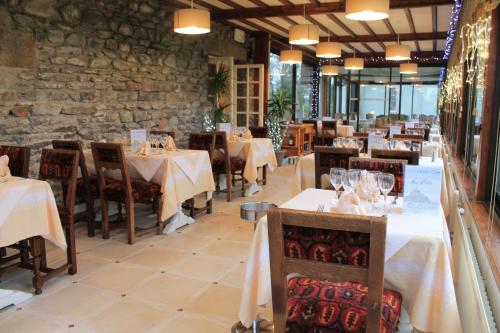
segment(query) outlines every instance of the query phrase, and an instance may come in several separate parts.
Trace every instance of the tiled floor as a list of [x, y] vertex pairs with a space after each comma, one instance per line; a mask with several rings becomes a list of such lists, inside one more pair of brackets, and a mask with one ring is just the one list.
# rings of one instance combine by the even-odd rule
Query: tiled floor
[[[125, 231], [115, 229], [110, 240], [103, 240], [99, 234], [93, 238], [86, 237], [85, 225], [79, 225], [77, 233], [78, 275], [62, 275], [50, 281], [44, 286], [42, 295], [36, 296], [16, 307], [11, 307], [0, 311], [0, 332], [137, 332], [214, 333], [229, 332], [232, 325], [237, 321], [244, 270], [254, 226], [239, 219], [239, 205], [247, 200], [267, 201], [279, 204], [290, 198], [293, 167], [285, 166], [268, 175], [268, 183], [262, 192], [250, 198], [236, 198], [227, 204], [224, 193], [214, 199], [214, 214], [198, 217], [195, 223], [169, 235], [147, 235], [138, 239], [135, 245], [127, 245]], [[16, 289], [32, 292], [30, 271], [19, 270], [2, 277], [0, 288]], [[60, 262], [65, 254], [61, 251], [53, 250], [49, 253], [49, 261], [55, 263]], [[270, 319], [271, 313], [270, 309], [263, 309], [263, 317]]]

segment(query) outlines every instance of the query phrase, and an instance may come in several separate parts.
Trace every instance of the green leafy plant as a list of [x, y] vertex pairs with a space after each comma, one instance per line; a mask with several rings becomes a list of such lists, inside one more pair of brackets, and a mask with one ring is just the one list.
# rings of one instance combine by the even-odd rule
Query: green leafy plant
[[209, 94], [213, 96], [212, 112], [214, 123], [229, 122], [230, 118], [226, 112], [226, 108], [231, 104], [222, 104], [221, 100], [223, 96], [227, 95], [229, 91], [230, 87], [230, 75], [229, 70], [222, 66], [218, 66], [213, 76], [209, 80], [208, 90]]
[[281, 151], [281, 147], [283, 138], [283, 134], [282, 132], [283, 128], [282, 123], [287, 121], [288, 116], [291, 114], [293, 102], [291, 98], [288, 97], [285, 91], [281, 90], [277, 90], [272, 96], [272, 97], [268, 104], [268, 113], [266, 123], [269, 129], [269, 136], [272, 140], [275, 151]]

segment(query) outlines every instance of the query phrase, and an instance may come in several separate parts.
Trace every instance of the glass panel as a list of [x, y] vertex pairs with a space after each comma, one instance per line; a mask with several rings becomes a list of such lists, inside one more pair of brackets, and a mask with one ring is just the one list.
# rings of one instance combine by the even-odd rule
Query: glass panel
[[250, 68], [249, 71], [249, 80], [252, 81], [258, 81], [260, 80], [260, 76], [259, 74], [260, 72], [258, 68]]
[[237, 81], [247, 81], [247, 69], [245, 68], [238, 68], [237, 71]]
[[259, 115], [257, 114], [250, 114], [248, 120], [249, 118], [249, 126], [259, 126]]
[[292, 93], [292, 81], [293, 65], [288, 65], [282, 64], [279, 62], [280, 58], [277, 54], [270, 54], [270, 85], [271, 95], [278, 90], [283, 90], [291, 99]]
[[247, 125], [247, 115], [245, 114], [238, 114], [237, 117], [237, 127], [246, 127]]
[[259, 84], [250, 84], [250, 92], [249, 96], [252, 97], [259, 97]]
[[239, 112], [246, 112], [247, 110], [247, 99], [238, 98], [236, 107], [237, 107], [236, 111]]
[[295, 118], [297, 122], [301, 122], [304, 119], [308, 119], [312, 118], [311, 109], [312, 95], [312, 76], [313, 68], [307, 65], [303, 64], [301, 65], [297, 65], [296, 104], [297, 102]]
[[259, 99], [257, 98], [253, 99], [249, 99], [249, 108], [248, 112], [258, 113], [259, 111]]
[[237, 85], [237, 97], [246, 97], [247, 95], [247, 84], [245, 83], [240, 83], [238, 84]]
[[413, 114], [413, 107], [414, 89], [413, 85], [406, 85], [406, 84], [402, 86], [401, 97], [401, 119], [406, 121], [412, 119], [414, 115]]

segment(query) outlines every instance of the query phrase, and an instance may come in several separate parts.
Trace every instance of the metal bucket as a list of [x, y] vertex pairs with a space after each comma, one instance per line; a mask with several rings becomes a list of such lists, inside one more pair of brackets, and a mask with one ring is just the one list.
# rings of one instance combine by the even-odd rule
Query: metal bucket
[[241, 219], [253, 222], [257, 222], [261, 218], [266, 215], [268, 210], [272, 208], [278, 207], [273, 203], [261, 202], [248, 202], [240, 205], [240, 215]]

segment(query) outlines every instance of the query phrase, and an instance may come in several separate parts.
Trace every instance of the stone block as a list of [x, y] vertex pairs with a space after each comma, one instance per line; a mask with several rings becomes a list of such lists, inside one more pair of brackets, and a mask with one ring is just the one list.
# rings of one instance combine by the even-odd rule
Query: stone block
[[0, 66], [30, 68], [36, 68], [38, 61], [38, 54], [36, 46], [35, 37], [32, 32], [16, 31], [12, 31], [6, 30], [0, 27], [0, 45], [3, 45], [0, 48]]
[[66, 39], [66, 41], [69, 45], [79, 47], [84, 47], [86, 43], [85, 37], [81, 34], [77, 33], [71, 33]]
[[119, 59], [114, 59], [112, 63], [114, 69], [121, 71], [126, 71], [130, 70], [132, 65], [129, 63], [123, 60]]
[[150, 120], [151, 118], [147, 111], [134, 111], [133, 114], [134, 121], [136, 122]]
[[83, 67], [87, 65], [87, 61], [86, 60], [81, 58], [73, 57], [74, 58], [70, 58], [67, 60], [67, 64], [75, 66]]
[[80, 11], [77, 6], [71, 4], [64, 6], [61, 10], [62, 16], [65, 22], [72, 24], [76, 24], [80, 22], [81, 15]]
[[90, 64], [90, 68], [105, 68], [109, 67], [110, 63], [111, 63], [110, 59], [102, 57], [100, 58], [96, 58], [92, 60]]
[[16, 116], [17, 117], [27, 117], [30, 113], [30, 106], [15, 106], [11, 111], [12, 115]]
[[47, 37], [50, 42], [55, 43], [60, 43], [64, 42], [64, 32], [60, 30], [50, 30], [48, 33]]
[[119, 28], [118, 32], [123, 35], [126, 36], [132, 36], [133, 32], [132, 28], [129, 24], [125, 23], [122, 23]]
[[96, 106], [78, 105], [76, 106], [66, 106], [62, 109], [62, 113], [68, 115], [86, 115], [84, 114], [90, 115], [95, 113], [96, 111]]
[[37, 104], [33, 105], [32, 109], [33, 115], [56, 115], [61, 113], [61, 109], [62, 109], [61, 105], [57, 104], [47, 103], [39, 103], [41, 104]]
[[119, 114], [121, 122], [126, 123], [131, 122], [133, 121], [133, 117], [132, 112], [128, 111], [120, 111]]
[[132, 81], [128, 81], [127, 84], [127, 90], [132, 91], [140, 91], [142, 88], [142, 84], [138, 82]]
[[154, 8], [153, 8], [149, 5], [146, 3], [141, 3], [139, 6], [139, 12], [143, 14], [152, 14], [154, 12]]
[[46, 18], [57, 16], [56, 3], [58, 2], [55, 0], [23, 0], [22, 3], [23, 9], [28, 13], [35, 16]]

